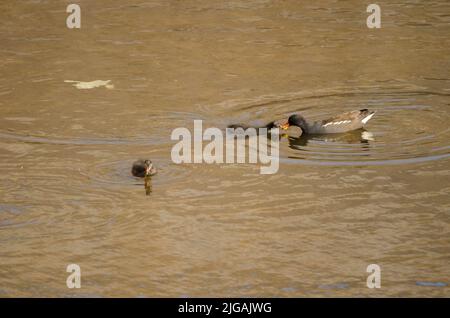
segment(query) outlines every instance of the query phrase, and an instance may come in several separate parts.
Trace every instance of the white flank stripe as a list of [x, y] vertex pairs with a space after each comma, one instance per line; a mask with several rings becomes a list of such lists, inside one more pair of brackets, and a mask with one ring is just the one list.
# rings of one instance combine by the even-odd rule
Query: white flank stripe
[[324, 125], [324, 127], [331, 125], [337, 125], [349, 123], [352, 121], [350, 120], [346, 120], [344, 121], [330, 122]]

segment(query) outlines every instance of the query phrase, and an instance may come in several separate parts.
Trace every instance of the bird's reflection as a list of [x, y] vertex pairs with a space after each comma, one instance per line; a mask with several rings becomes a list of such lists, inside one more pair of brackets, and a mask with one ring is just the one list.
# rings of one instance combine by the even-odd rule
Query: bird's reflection
[[151, 194], [152, 190], [151, 176], [147, 175], [144, 179], [144, 183], [145, 191], [147, 196]]
[[308, 134], [295, 137], [289, 136], [289, 147], [293, 149], [300, 150], [306, 150], [306, 148], [310, 142], [329, 143], [340, 143], [357, 145], [361, 145], [361, 151], [368, 151], [370, 148], [370, 144], [374, 139], [373, 134], [363, 129], [357, 130], [341, 134], [312, 135]]

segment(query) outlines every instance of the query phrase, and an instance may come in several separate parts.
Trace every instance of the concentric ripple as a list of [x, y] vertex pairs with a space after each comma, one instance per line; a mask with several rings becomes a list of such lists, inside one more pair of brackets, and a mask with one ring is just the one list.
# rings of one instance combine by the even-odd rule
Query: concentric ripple
[[299, 137], [300, 131], [293, 127], [288, 130], [289, 137], [281, 140], [280, 162], [290, 164], [329, 165], [380, 165], [403, 164], [445, 159], [450, 157], [450, 130], [448, 126], [450, 115], [448, 109], [450, 94], [410, 85], [395, 85], [384, 87], [377, 86], [357, 87], [339, 87], [331, 89], [309, 92], [291, 93], [280, 96], [264, 96], [250, 100], [225, 102], [216, 107], [228, 114], [233, 114], [236, 122], [253, 116], [263, 121], [285, 118], [294, 113], [300, 113], [306, 118], [312, 120], [321, 120], [340, 113], [357, 109], [368, 108], [377, 112], [364, 129], [344, 134], [307, 136]]
[[[80, 170], [80, 174], [90, 179], [93, 184], [101, 187], [106, 185], [123, 187], [130, 186], [143, 185], [144, 183], [143, 179], [133, 177], [131, 174], [131, 167], [134, 160], [130, 159], [128, 160], [124, 160], [101, 162], [94, 165], [88, 169]], [[155, 185], [170, 184], [177, 183], [177, 181], [186, 178], [190, 175], [190, 171], [186, 166], [173, 164], [167, 159], [152, 157], [152, 161], [157, 168], [157, 174], [152, 179], [152, 184]]]

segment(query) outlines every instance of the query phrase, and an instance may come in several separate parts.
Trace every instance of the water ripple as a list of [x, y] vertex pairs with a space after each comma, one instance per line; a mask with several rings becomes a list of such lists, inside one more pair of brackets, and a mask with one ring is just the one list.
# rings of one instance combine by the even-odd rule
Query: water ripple
[[388, 165], [407, 164], [446, 159], [450, 157], [450, 131], [448, 127], [449, 117], [447, 106], [450, 94], [413, 85], [387, 83], [381, 86], [339, 87], [311, 91], [293, 92], [280, 95], [267, 95], [250, 99], [225, 101], [213, 107], [202, 107], [203, 112], [209, 111], [219, 117], [221, 121], [236, 122], [255, 121], [255, 117], [261, 122], [285, 118], [291, 114], [299, 112], [311, 120], [320, 120], [346, 111], [363, 108], [369, 108], [377, 112], [365, 129], [344, 134], [307, 136], [298, 137], [301, 130], [289, 129], [289, 138], [281, 140], [281, 162], [291, 164], [326, 165]]

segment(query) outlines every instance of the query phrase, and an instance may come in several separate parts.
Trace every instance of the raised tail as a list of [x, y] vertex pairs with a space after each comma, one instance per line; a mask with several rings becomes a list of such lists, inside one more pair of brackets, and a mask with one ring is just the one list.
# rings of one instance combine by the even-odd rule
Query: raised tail
[[361, 120], [362, 123], [365, 124], [372, 118], [375, 113], [375, 111], [370, 111], [367, 109], [361, 109], [360, 112], [361, 113], [360, 115], [362, 119]]

